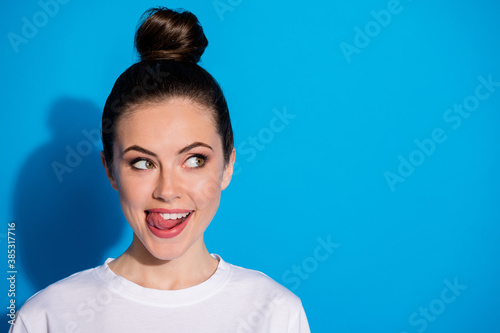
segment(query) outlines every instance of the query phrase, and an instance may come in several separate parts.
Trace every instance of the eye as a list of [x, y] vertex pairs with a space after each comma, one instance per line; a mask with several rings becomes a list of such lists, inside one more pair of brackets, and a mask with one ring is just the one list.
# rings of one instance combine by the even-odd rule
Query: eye
[[133, 162], [132, 166], [137, 169], [141, 169], [145, 170], [148, 169], [152, 169], [154, 168], [154, 164], [150, 161], [141, 159], [134, 162]]
[[191, 157], [185, 163], [187, 167], [191, 168], [195, 168], [200, 167], [204, 165], [207, 158], [201, 155], [196, 155]]

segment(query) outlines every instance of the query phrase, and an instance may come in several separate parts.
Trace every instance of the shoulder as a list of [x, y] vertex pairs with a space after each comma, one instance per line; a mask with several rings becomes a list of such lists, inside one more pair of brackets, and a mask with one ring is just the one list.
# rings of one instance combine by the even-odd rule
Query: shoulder
[[102, 286], [103, 282], [98, 277], [96, 273], [96, 268], [92, 268], [74, 274], [50, 285], [38, 292], [26, 301], [20, 310], [21, 315], [33, 315], [31, 314], [46, 312], [52, 309], [64, 308], [67, 304], [74, 304], [84, 297], [91, 295], [89, 292], [94, 292]]
[[249, 269], [234, 265], [228, 264], [231, 271], [231, 276], [227, 287], [230, 291], [230, 296], [236, 296], [238, 302], [232, 303], [232, 307], [240, 307], [241, 311], [242, 324], [247, 331], [251, 331], [251, 326], [254, 325], [265, 327], [267, 332], [285, 332], [308, 333], [310, 332], [306, 315], [301, 300], [295, 294], [273, 279], [260, 271]]
[[283, 305], [286, 304], [293, 308], [302, 308], [301, 300], [295, 294], [279, 283], [267, 275], [260, 271], [250, 269], [235, 265], [228, 264], [231, 268], [231, 277], [230, 282], [233, 288], [239, 290], [243, 293], [249, 293], [254, 298], [264, 298], [278, 305], [279, 304]]

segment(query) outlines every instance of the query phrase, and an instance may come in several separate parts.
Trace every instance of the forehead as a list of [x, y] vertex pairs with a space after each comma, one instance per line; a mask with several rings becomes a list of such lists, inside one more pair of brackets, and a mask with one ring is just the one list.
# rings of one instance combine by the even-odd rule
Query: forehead
[[220, 145], [220, 140], [213, 119], [213, 114], [212, 110], [194, 101], [184, 98], [177, 97], [156, 103], [146, 103], [136, 106], [124, 117], [119, 122], [117, 126], [117, 141], [123, 146], [135, 144], [146, 145], [151, 148], [156, 147], [163, 150], [167, 146], [174, 149], [197, 141], [205, 142], [213, 147]]

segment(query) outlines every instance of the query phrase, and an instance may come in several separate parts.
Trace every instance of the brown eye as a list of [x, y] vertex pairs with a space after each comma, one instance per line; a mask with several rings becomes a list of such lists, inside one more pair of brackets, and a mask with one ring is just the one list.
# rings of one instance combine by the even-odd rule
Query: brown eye
[[148, 169], [152, 169], [154, 168], [154, 164], [150, 161], [146, 160], [140, 160], [132, 164], [133, 167], [139, 169], [144, 169], [142, 170]]
[[190, 168], [194, 168], [203, 166], [205, 162], [205, 158], [204, 158], [201, 156], [191, 156], [186, 162], [186, 166]]

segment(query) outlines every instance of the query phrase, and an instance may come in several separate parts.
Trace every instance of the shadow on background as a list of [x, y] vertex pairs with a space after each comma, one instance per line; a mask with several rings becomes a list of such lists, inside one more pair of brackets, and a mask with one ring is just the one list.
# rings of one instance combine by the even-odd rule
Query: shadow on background
[[[37, 291], [59, 280], [79, 271], [101, 265], [105, 251], [118, 241], [126, 225], [122, 216], [117, 195], [108, 183], [100, 159], [99, 116], [101, 112], [92, 102], [68, 98], [61, 98], [55, 102], [50, 112], [49, 125], [52, 135], [50, 142], [36, 149], [28, 158], [19, 172], [14, 194], [14, 216], [16, 223], [18, 253], [22, 270], [27, 276]], [[7, 318], [4, 309], [2, 318]], [[20, 133], [25, 136], [30, 133]]]

